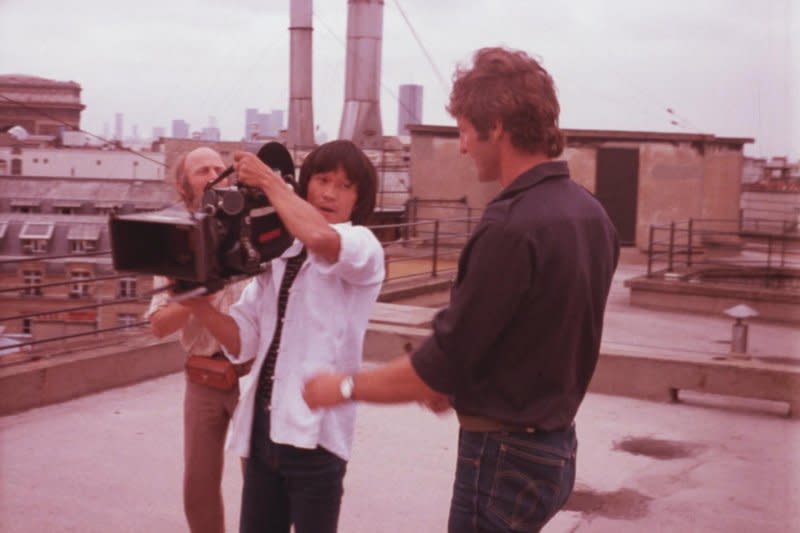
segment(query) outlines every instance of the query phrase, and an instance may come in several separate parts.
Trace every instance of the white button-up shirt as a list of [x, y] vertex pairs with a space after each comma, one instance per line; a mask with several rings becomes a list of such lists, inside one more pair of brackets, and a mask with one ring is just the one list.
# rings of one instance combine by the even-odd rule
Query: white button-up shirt
[[[270, 437], [273, 442], [312, 449], [318, 445], [346, 460], [350, 457], [355, 420], [355, 404], [347, 403], [333, 408], [310, 410], [301, 396], [305, 381], [319, 372], [327, 371], [351, 374], [357, 372], [362, 362], [364, 334], [385, 274], [383, 249], [374, 234], [365, 226], [354, 226], [349, 223], [331, 225], [341, 236], [339, 261], [331, 263], [309, 251], [308, 259], [302, 266], [291, 288], [284, 319], [271, 399]], [[226, 447], [242, 456], [249, 456], [250, 443], [258, 378], [275, 330], [278, 294], [288, 258], [300, 252], [302, 245], [297, 239], [282, 256], [272, 261], [268, 269], [253, 280], [230, 310], [230, 315], [238, 324], [241, 348], [238, 357], [225, 352], [233, 362], [240, 363], [255, 359], [251, 372], [240, 379], [240, 400], [233, 417]]]

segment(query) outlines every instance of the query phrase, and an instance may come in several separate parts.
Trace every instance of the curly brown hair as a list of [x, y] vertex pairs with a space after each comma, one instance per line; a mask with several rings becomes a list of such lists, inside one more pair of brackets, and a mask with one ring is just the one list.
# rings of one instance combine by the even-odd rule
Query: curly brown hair
[[551, 158], [558, 157], [563, 152], [564, 138], [558, 124], [560, 109], [553, 80], [549, 73], [535, 60], [523, 51], [495, 47], [478, 49], [474, 54], [472, 68], [458, 67], [453, 77], [454, 81], [447, 110], [454, 117], [467, 119], [475, 128], [481, 140], [486, 140], [491, 127], [499, 121], [504, 130], [509, 133], [512, 145], [517, 149], [533, 153], [542, 153]]

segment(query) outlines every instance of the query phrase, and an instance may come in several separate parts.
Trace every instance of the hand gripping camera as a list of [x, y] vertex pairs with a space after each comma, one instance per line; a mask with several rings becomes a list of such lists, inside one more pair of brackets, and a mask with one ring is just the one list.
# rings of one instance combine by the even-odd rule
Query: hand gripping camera
[[[229, 167], [206, 188], [198, 211], [192, 213], [181, 204], [158, 211], [130, 214], [112, 214], [109, 221], [113, 267], [118, 271], [141, 273], [166, 276], [176, 281], [173, 291], [178, 293], [204, 286], [209, 293], [220, 289], [232, 278], [251, 276], [261, 272], [265, 263], [281, 255], [292, 243], [293, 239], [267, 198], [261, 190], [239, 184], [229, 187], [214, 188], [213, 185], [232, 172], [233, 168]], [[259, 150], [258, 157], [268, 166], [283, 176], [289, 186], [294, 185], [294, 164], [290, 154], [281, 143], [269, 142]]]

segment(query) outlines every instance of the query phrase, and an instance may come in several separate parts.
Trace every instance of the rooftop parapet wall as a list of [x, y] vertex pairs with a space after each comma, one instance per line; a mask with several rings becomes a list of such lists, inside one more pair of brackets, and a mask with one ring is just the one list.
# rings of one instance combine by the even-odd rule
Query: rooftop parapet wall
[[[567, 142], [563, 157], [568, 163], [574, 180], [593, 193], [597, 191], [597, 164], [598, 150], [606, 148], [624, 148], [639, 151], [638, 189], [632, 197], [636, 198], [635, 244], [642, 250], [646, 246], [649, 226], [677, 219], [696, 218], [736, 218], [739, 209], [740, 183], [744, 158], [742, 153], [743, 145], [754, 141], [749, 138], [720, 137], [704, 134], [564, 129]], [[472, 208], [481, 208], [500, 191], [497, 182], [480, 183], [472, 159], [460, 153], [457, 127], [447, 126], [411, 125], [411, 179], [412, 195], [424, 199], [465, 199]]]

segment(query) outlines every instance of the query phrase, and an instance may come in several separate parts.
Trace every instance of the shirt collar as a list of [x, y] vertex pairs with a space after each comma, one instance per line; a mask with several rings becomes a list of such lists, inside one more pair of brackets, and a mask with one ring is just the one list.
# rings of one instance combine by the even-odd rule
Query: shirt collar
[[547, 161], [536, 165], [520, 175], [498, 194], [491, 203], [510, 198], [548, 179], [564, 177], [569, 177], [569, 169], [566, 161]]
[[295, 238], [291, 245], [280, 255], [280, 258], [287, 259], [295, 256], [299, 254], [303, 246], [302, 242]]

